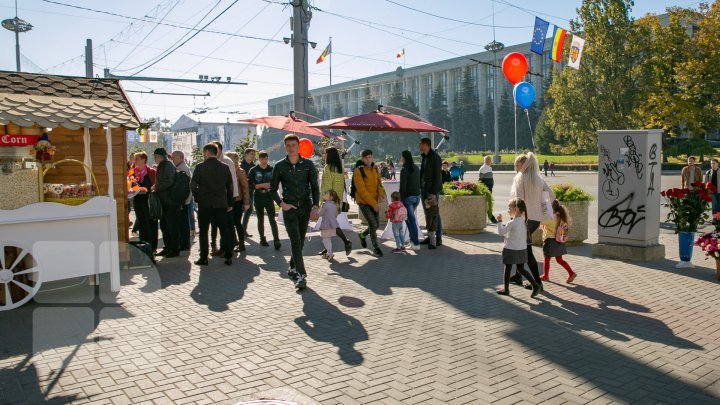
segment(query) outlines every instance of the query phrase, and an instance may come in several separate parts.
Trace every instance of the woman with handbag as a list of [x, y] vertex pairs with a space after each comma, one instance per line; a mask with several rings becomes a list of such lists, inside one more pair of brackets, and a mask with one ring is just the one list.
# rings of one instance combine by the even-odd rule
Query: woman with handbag
[[149, 195], [151, 189], [154, 184], [156, 171], [155, 169], [147, 165], [148, 155], [144, 152], [139, 152], [134, 155], [134, 165], [129, 175], [132, 185], [138, 187], [139, 193], [133, 197], [133, 208], [135, 212], [139, 235], [139, 239], [150, 244], [154, 252], [157, 248], [158, 240], [158, 221], [153, 219], [150, 214]]
[[[515, 167], [516, 172], [511, 189], [511, 198], [519, 198], [525, 201], [527, 209], [527, 229], [528, 233], [527, 246], [528, 265], [534, 280], [540, 287], [541, 292], [543, 288], [539, 273], [538, 264], [533, 254], [532, 247], [532, 233], [539, 228], [540, 222], [554, 218], [550, 202], [555, 201], [554, 193], [540, 175], [538, 160], [533, 152], [516, 156]], [[522, 286], [522, 276], [517, 273], [510, 279], [517, 284]], [[529, 284], [526, 288], [532, 288]]]
[[[345, 180], [347, 176], [344, 172], [340, 155], [337, 149], [333, 147], [329, 147], [324, 150], [323, 155], [324, 166], [320, 189], [321, 196], [327, 191], [332, 190], [339, 196], [342, 196], [345, 191]], [[347, 238], [341, 228], [337, 227], [335, 230], [336, 234], [344, 243], [345, 251], [348, 256], [352, 252], [352, 244]], [[338, 213], [348, 211], [349, 205], [344, 199], [338, 206]], [[324, 250], [319, 254], [323, 255], [328, 252]]]

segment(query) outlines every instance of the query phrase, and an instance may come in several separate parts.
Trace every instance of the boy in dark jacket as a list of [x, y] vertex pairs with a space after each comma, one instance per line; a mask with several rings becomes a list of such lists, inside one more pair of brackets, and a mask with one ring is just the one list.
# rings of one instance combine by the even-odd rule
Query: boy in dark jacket
[[[424, 200], [430, 197], [435, 198], [435, 206], [439, 201], [439, 195], [442, 189], [441, 158], [431, 147], [431, 140], [428, 138], [422, 138], [420, 142], [420, 148], [422, 159], [420, 172], [422, 199]], [[435, 242], [437, 246], [442, 246], [442, 225], [441, 218], [438, 213], [437, 218], [437, 228], [435, 232], [436, 238]], [[428, 237], [420, 244], [430, 244], [430, 238]]]

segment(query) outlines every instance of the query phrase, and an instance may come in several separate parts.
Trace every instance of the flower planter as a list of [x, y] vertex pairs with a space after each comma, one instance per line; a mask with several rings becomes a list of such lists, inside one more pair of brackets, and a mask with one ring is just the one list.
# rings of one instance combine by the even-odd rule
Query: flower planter
[[457, 196], [453, 197], [441, 194], [440, 199], [439, 208], [443, 233], [452, 234], [474, 234], [482, 232], [486, 228], [487, 222], [487, 213], [485, 197], [481, 195], [467, 196]]
[[[566, 244], [568, 246], [573, 246], [582, 244], [588, 237], [589, 215], [589, 211], [590, 201], [566, 201], [568, 202], [560, 202], [567, 210], [571, 220], [569, 228], [568, 238]], [[533, 234], [532, 243], [536, 246], [542, 246], [542, 231], [539, 227]]]
[[720, 260], [716, 259], [716, 278], [720, 283]]
[[691, 262], [694, 238], [695, 232], [678, 232], [679, 253], [680, 261], [676, 266], [676, 268], [690, 268], [694, 267]]

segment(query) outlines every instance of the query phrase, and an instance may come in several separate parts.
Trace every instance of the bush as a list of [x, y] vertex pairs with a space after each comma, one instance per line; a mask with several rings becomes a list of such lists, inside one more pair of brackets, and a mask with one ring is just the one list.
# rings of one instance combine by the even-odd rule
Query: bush
[[680, 141], [664, 150], [664, 156], [669, 157], [693, 156], [708, 155], [713, 155], [717, 152], [708, 141], [703, 139], [686, 139]]
[[592, 201], [592, 197], [580, 187], [570, 184], [558, 184], [551, 186], [551, 188], [557, 200], [563, 202], [586, 201]]
[[473, 195], [484, 196], [488, 210], [488, 212], [492, 213], [492, 206], [493, 202], [492, 198], [492, 194], [488, 188], [481, 182], [474, 183], [470, 182], [455, 181], [444, 183], [442, 189], [443, 194], [453, 198], [460, 196], [469, 196]]

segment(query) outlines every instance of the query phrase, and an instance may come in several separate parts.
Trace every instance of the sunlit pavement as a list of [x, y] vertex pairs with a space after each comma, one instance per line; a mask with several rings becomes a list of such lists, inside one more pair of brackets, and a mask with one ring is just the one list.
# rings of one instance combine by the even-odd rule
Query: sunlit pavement
[[[544, 294], [532, 300], [528, 290], [511, 286], [512, 297], [500, 297], [494, 292], [501, 279], [500, 240], [492, 226], [483, 235], [445, 236], [442, 248], [405, 255], [391, 254], [392, 242], [385, 241], [383, 259], [372, 258], [367, 250], [355, 250], [349, 258], [338, 252], [332, 264], [313, 254], [323, 248], [317, 235], [305, 245], [310, 288], [298, 294], [285, 274], [289, 243], [286, 239], [280, 252], [258, 245], [254, 221], [249, 226], [254, 237], [246, 252], [229, 268], [216, 258], [202, 271], [185, 257], [162, 260], [156, 266], [123, 272], [123, 290], [115, 296], [106, 292], [107, 279], [96, 298], [92, 288], [83, 285], [39, 294], [37, 301], [15, 311], [0, 313], [0, 403], [229, 403], [258, 398], [286, 399], [305, 404], [404, 403], [720, 403], [720, 284], [715, 280], [715, 264], [694, 250], [694, 269], [675, 269], [678, 242], [672, 231], [661, 230], [661, 241], [666, 247], [666, 260], [647, 265], [592, 258], [590, 245], [598, 240], [593, 219], [587, 244], [570, 248], [566, 259], [579, 275], [573, 285], [565, 284], [566, 271], [554, 264]], [[551, 182], [571, 181], [596, 194], [596, 174], [559, 174]], [[512, 174], [496, 174], [496, 201], [506, 199]], [[663, 189], [680, 183], [676, 176], [663, 176]], [[597, 219], [597, 204], [592, 204], [590, 215]], [[351, 236], [356, 248], [360, 246], [356, 235]]]

